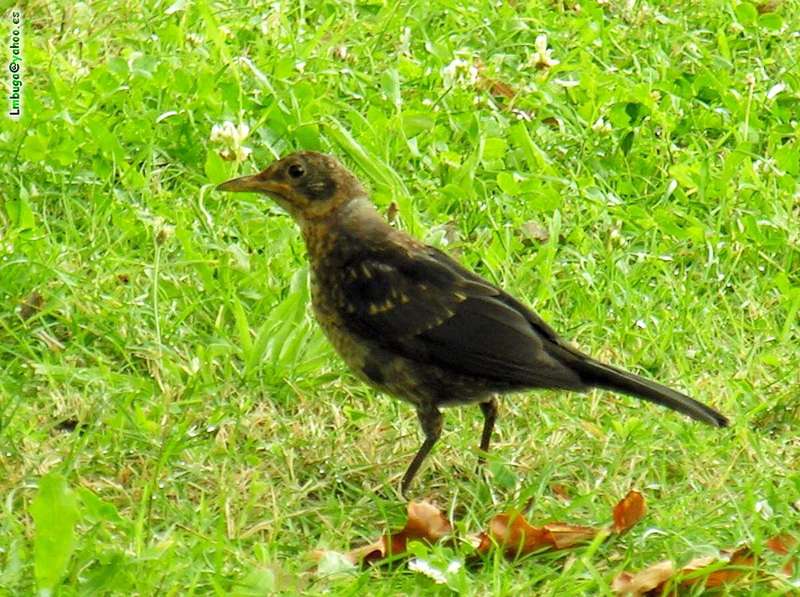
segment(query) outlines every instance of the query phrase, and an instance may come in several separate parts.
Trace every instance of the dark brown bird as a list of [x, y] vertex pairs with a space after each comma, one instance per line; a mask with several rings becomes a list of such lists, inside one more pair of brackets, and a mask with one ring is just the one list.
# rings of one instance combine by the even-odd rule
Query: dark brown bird
[[404, 495], [420, 466], [442, 433], [441, 407], [478, 402], [485, 419], [479, 449], [486, 454], [497, 415], [496, 394], [532, 388], [555, 388], [582, 392], [597, 387], [635, 396], [667, 407], [713, 426], [726, 427], [727, 419], [713, 409], [673, 389], [597, 361], [566, 343], [528, 307], [433, 247], [424, 244], [387, 224], [372, 204], [358, 179], [332, 157], [314, 152], [298, 152], [275, 162], [259, 174], [232, 179], [218, 186], [221, 191], [258, 192], [270, 196], [289, 213], [300, 226], [310, 258], [313, 307], [317, 320], [340, 356], [366, 382], [415, 406], [425, 439], [405, 473], [401, 485]]

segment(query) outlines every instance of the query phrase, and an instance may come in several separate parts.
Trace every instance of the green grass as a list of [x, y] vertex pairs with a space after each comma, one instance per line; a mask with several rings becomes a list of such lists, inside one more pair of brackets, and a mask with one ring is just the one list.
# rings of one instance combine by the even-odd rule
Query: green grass
[[[763, 16], [748, 2], [523, 2], [244, 2], [33, 2], [24, 10], [24, 116], [18, 123], [3, 117], [0, 152], [0, 594], [19, 595], [60, 584], [59, 594], [428, 594], [606, 594], [615, 574], [669, 558], [679, 563], [745, 542], [759, 551], [768, 536], [797, 529], [800, 395], [800, 68], [800, 3], [790, 0]], [[599, 357], [679, 387], [731, 416], [733, 428], [715, 431], [648, 404], [602, 392], [580, 395], [538, 391], [504, 398], [487, 481], [474, 473], [480, 420], [477, 407], [449, 410], [443, 437], [413, 488], [414, 497], [433, 499], [467, 532], [479, 530], [497, 512], [534, 501], [532, 519], [604, 524], [614, 503], [633, 485], [645, 491], [651, 510], [628, 535], [602, 545], [508, 563], [494, 557], [442, 587], [398, 564], [334, 577], [315, 576], [309, 553], [318, 548], [345, 550], [404, 523], [405, 506], [396, 493], [400, 476], [421, 440], [411, 408], [364, 387], [339, 362], [309, 315], [304, 250], [296, 228], [266, 198], [229, 196], [212, 190], [225, 177], [252, 172], [297, 147], [336, 153], [367, 182], [379, 207], [399, 206], [398, 225], [439, 246], [532, 305], [565, 336]], [[210, 129], [226, 120], [248, 124], [253, 155], [242, 164], [221, 159]], [[456, 57], [483, 67], [478, 87], [463, 74], [448, 88], [443, 71]], [[559, 65], [539, 71], [526, 63], [543, 32]], [[745, 594], [782, 594], [793, 590], [789, 580], [777, 578], [738, 589]], [[430, 547], [428, 558], [443, 563], [469, 555], [469, 546]], [[528, 242], [521, 230], [531, 220], [550, 231], [546, 243]], [[487, 78], [512, 86], [513, 100], [487, 92]], [[549, 489], [554, 482], [569, 487], [574, 499], [565, 505]]]

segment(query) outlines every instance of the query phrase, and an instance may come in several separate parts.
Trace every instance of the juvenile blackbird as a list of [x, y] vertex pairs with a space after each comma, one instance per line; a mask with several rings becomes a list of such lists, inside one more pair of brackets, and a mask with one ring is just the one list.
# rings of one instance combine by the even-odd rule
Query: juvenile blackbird
[[496, 394], [532, 388], [555, 388], [583, 392], [593, 388], [607, 389], [655, 402], [713, 426], [726, 427], [728, 420], [713, 409], [673, 389], [597, 361], [566, 343], [528, 307], [433, 247], [424, 244], [389, 225], [376, 210], [357, 178], [331, 156], [313, 152], [297, 152], [275, 162], [258, 174], [233, 179], [216, 187], [223, 191], [264, 193], [272, 198], [290, 214], [302, 230], [311, 265], [312, 306], [318, 322], [341, 357], [364, 382], [415, 406], [425, 438], [401, 481], [403, 495], [442, 432], [441, 407], [478, 402], [485, 419], [479, 449], [486, 454], [497, 415]]

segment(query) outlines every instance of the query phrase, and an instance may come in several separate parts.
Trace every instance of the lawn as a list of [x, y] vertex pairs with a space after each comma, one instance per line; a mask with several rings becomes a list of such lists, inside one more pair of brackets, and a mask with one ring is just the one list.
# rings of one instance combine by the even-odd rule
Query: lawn
[[[609, 595], [613, 578], [667, 559], [678, 565], [746, 543], [760, 558], [730, 593], [788, 595], [799, 584], [764, 547], [768, 538], [800, 529], [800, 66], [800, 2], [791, 0], [758, 6], [745, 1], [595, 1], [221, 2], [203, 0], [62, 2], [22, 2], [22, 117], [12, 120], [3, 105], [0, 158], [0, 594], [260, 595], [274, 593], [334, 594]], [[609, 393], [530, 392], [505, 397], [485, 475], [476, 472], [481, 418], [478, 407], [446, 410], [444, 435], [412, 487], [410, 498], [432, 501], [454, 522], [457, 541], [412, 545], [415, 555], [437, 567], [467, 561], [442, 584], [408, 568], [408, 558], [365, 568], [315, 564], [316, 551], [344, 552], [405, 524], [406, 502], [398, 495], [399, 479], [422, 439], [412, 408], [366, 387], [338, 359], [311, 317], [303, 242], [294, 224], [266, 197], [217, 193], [215, 185], [301, 147], [336, 154], [365, 182], [380, 210], [392, 214], [396, 225], [443, 249], [530, 305], [568, 339], [591, 354], [681, 389], [732, 418], [731, 428], [716, 430], [647, 403]], [[529, 521], [606, 525], [614, 504], [635, 486], [648, 499], [648, 515], [624, 536], [508, 562], [496, 549], [476, 563], [467, 538], [500, 512], [526, 508]], [[12, 12], [3, 10], [3, 59], [11, 61]]]

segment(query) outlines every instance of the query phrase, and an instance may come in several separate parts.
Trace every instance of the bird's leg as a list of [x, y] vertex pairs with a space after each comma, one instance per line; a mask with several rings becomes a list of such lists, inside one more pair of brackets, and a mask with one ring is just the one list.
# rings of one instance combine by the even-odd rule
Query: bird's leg
[[480, 403], [480, 407], [484, 418], [484, 423], [481, 438], [479, 460], [479, 465], [483, 464], [485, 460], [485, 456], [489, 450], [490, 442], [497, 416], [498, 411], [496, 399], [493, 396], [490, 400]]
[[441, 435], [443, 419], [441, 412], [433, 406], [428, 408], [421, 408], [417, 410], [418, 419], [425, 435], [425, 439], [405, 473], [401, 485], [401, 493], [405, 496], [408, 488], [416, 474], [419, 468]]

